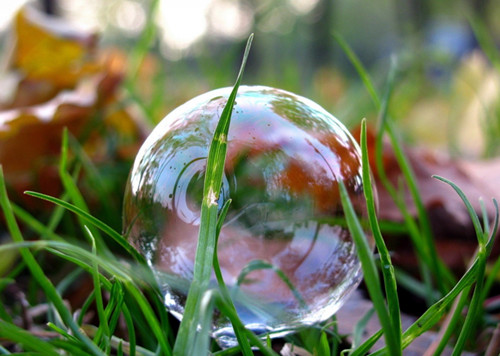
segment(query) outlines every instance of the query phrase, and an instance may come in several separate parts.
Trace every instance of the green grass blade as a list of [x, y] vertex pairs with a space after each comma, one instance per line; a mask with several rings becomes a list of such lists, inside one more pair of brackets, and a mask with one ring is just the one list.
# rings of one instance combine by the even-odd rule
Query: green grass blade
[[[69, 145], [68, 130], [66, 127], [63, 131], [59, 169], [59, 177], [66, 192], [73, 203], [83, 211], [88, 212], [89, 210], [87, 205], [72, 176], [69, 174], [67, 169], [68, 165], [68, 157]], [[91, 229], [100, 251], [108, 254], [111, 254], [97, 230]], [[78, 218], [85, 233], [84, 223], [79, 215]]]
[[456, 307], [453, 313], [450, 318], [446, 329], [442, 334], [441, 339], [435, 349], [433, 353], [434, 356], [438, 356], [443, 352], [447, 345], [450, 338], [456, 331], [459, 322], [462, 318], [463, 309], [466, 305], [471, 287], [469, 286], [464, 289], [459, 295], [456, 303]]
[[[74, 321], [70, 312], [66, 307], [61, 297], [57, 292], [51, 281], [46, 276], [31, 252], [25, 248], [21, 248], [20, 253], [32, 275], [45, 293], [48, 300], [53, 303], [59, 314], [66, 325], [72, 330], [74, 334], [89, 350], [92, 354], [99, 355], [103, 355], [102, 351], [85, 336], [80, 331], [78, 326]], [[13, 241], [21, 243], [25, 241], [15, 219], [7, 194], [3, 172], [3, 168], [0, 165], [0, 205], [3, 211], [7, 225]]]
[[321, 332], [319, 343], [315, 351], [315, 355], [330, 355], [331, 353], [330, 346], [328, 340], [327, 334], [325, 332]]
[[[219, 215], [216, 228], [216, 238], [214, 252], [213, 267], [214, 271], [222, 297], [228, 308], [231, 309], [234, 314], [237, 314], [236, 309], [231, 299], [230, 293], [224, 281], [218, 260], [217, 245], [218, 247], [218, 240], [221, 228], [228, 211], [231, 203], [231, 198], [225, 202], [225, 203]], [[242, 328], [238, 325], [233, 325], [234, 332], [237, 339], [242, 352], [244, 356], [249, 356], [253, 355], [253, 353], [246, 337], [245, 328]]]
[[210, 146], [206, 169], [201, 212], [201, 220], [192, 281], [186, 301], [185, 310], [174, 347], [174, 356], [180, 356], [188, 354], [190, 349], [197, 325], [197, 321], [195, 317], [198, 313], [200, 299], [207, 288], [212, 270], [218, 210], [217, 202], [219, 198], [225, 161], [227, 145], [227, 136], [233, 107], [251, 45], [253, 34], [248, 40], [241, 66], [236, 82], [221, 115]]
[[355, 349], [350, 355], [351, 356], [363, 356], [367, 354], [372, 348], [375, 344], [383, 335], [383, 330], [381, 329], [368, 338], [365, 342]]
[[363, 65], [358, 57], [351, 48], [348, 44], [339, 33], [334, 32], [333, 36], [339, 44], [346, 55], [356, 70], [371, 97], [371, 98], [377, 109], [379, 109], [381, 105], [381, 101], [373, 84], [373, 82], [369, 74]]
[[192, 350], [191, 348], [192, 355], [203, 355], [208, 354], [209, 346], [210, 342], [211, 328], [215, 303], [215, 290], [207, 289], [203, 295], [200, 302], [199, 313], [197, 316], [198, 325], [194, 340]]
[[397, 285], [394, 267], [391, 260], [390, 254], [387, 248], [379, 227], [376, 213], [376, 209], [370, 170], [366, 133], [366, 120], [363, 120], [361, 130], [362, 169], [363, 186], [371, 232], [372, 232], [378, 252], [380, 256], [382, 274], [384, 282], [385, 289], [389, 313], [391, 317], [391, 321], [394, 332], [395, 341], [397, 348], [401, 348], [401, 331], [402, 333], [399, 299], [397, 291]]
[[495, 67], [498, 72], [500, 72], [500, 53], [493, 37], [489, 33], [488, 35], [488, 30], [483, 20], [479, 18], [470, 16], [469, 19], [469, 23], [472, 29], [475, 36], [478, 41], [481, 48], [484, 53]]
[[449, 180], [443, 177], [437, 175], [433, 175], [433, 179], [434, 178], [443, 182], [451, 186], [463, 201], [470, 216], [473, 224], [478, 241], [479, 245], [484, 247], [485, 242], [483, 238], [484, 232], [481, 223], [477, 214], [473, 208], [471, 204], [463, 192], [456, 184]]
[[38, 338], [34, 336], [29, 332], [16, 326], [16, 325], [8, 323], [0, 319], [0, 338], [9, 340], [23, 346], [24, 349], [36, 351], [45, 355], [50, 356], [58, 356], [59, 354], [55, 348], [50, 343], [43, 341]]
[[[101, 347], [105, 350], [106, 353], [109, 353], [110, 349], [109, 340], [111, 335], [108, 323], [108, 320], [105, 314], [104, 302], [102, 297], [100, 276], [99, 272], [98, 263], [94, 260], [92, 268], [92, 275], [94, 286], [95, 303], [97, 311], [99, 322], [99, 330], [104, 331], [101, 333], [97, 332], [99, 336], [104, 334]], [[96, 248], [96, 244], [95, 239], [90, 230], [85, 226], [86, 231], [92, 243], [92, 253], [97, 257]], [[94, 341], [96, 344], [100, 345], [101, 341], [98, 336]]]
[[22, 221], [25, 225], [30, 227], [34, 231], [39, 234], [41, 239], [48, 239], [61, 241], [64, 239], [52, 231], [53, 230], [44, 225], [25, 210], [14, 204], [12, 204], [12, 208], [14, 213], [20, 221]]
[[392, 320], [387, 309], [382, 291], [380, 287], [380, 283], [377, 269], [374, 261], [372, 252], [367, 240], [363, 229], [355, 212], [343, 181], [339, 181], [340, 197], [349, 229], [356, 246], [357, 251], [361, 264], [364, 276], [364, 280], [383, 329], [387, 347], [391, 355], [401, 355], [401, 348], [398, 344], [398, 339], [400, 335], [400, 330], [395, 330], [392, 324]]
[[47, 328], [48, 327], [59, 334], [67, 339], [72, 341], [75, 342], [75, 341], [78, 342], [78, 339], [75, 337], [71, 335], [65, 330], [64, 330], [51, 322], [48, 322], [47, 324]]
[[[388, 110], [389, 103], [395, 76], [395, 65], [393, 64], [389, 73], [388, 88], [382, 100], [378, 96], [370, 76], [360, 60], [354, 52], [339, 34], [334, 33], [334, 37], [341, 46], [355, 68], [369, 93], [376, 107], [380, 112], [379, 127], [376, 142], [376, 161], [380, 179], [382, 183], [396, 203], [398, 199], [396, 191], [385, 174], [382, 159], [382, 136], [385, 130], [387, 130], [399, 164], [404, 175], [405, 179], [408, 183], [411, 195], [417, 208], [419, 219], [423, 233], [423, 239], [417, 238], [417, 235], [413, 235], [413, 240], [416, 245], [416, 249], [422, 251], [419, 255], [419, 260], [423, 262], [422, 273], [424, 280], [429, 280], [426, 285], [430, 293], [432, 289], [429, 278], [430, 274], [426, 269], [430, 268], [436, 277], [436, 281], [442, 293], [446, 291], [443, 281], [445, 276], [449, 281], [452, 274], [447, 271], [444, 264], [440, 260], [435, 249], [429, 222], [428, 217], [421, 201], [417, 186], [415, 182], [414, 175], [397, 141], [391, 126], [387, 124]], [[404, 204], [397, 204], [399, 208], [404, 208]]]
[[[472, 298], [463, 327], [455, 344], [452, 355], [457, 356], [461, 354], [464, 348], [466, 342], [472, 333], [477, 322], [477, 316], [480, 312], [480, 305], [482, 301], [482, 289], [484, 281], [484, 277], [486, 266], [486, 262], [490, 252], [487, 248], [488, 236], [489, 231], [484, 231], [478, 216], [467, 198], [461, 189], [451, 181], [439, 176], [433, 176], [437, 179], [446, 183], [452, 187], [460, 197], [464, 203], [471, 218], [476, 232], [479, 248], [476, 258], [478, 262], [476, 284]], [[498, 226], [498, 208], [496, 205], [496, 213], [495, 226]]]
[[[394, 64], [389, 74], [388, 83], [388, 87], [385, 93], [380, 110], [379, 126], [376, 139], [376, 146], [375, 150], [377, 170], [379, 174], [380, 180], [398, 206], [404, 216], [407, 210], [403, 201], [397, 197], [398, 195], [395, 190], [385, 172], [383, 161], [383, 133], [387, 131], [396, 160], [400, 168], [413, 201], [417, 210], [417, 215], [420, 227], [419, 233], [412, 235], [412, 240], [416, 246], [416, 250], [420, 251], [419, 258], [424, 264], [422, 268], [423, 278], [429, 275], [426, 269], [430, 270], [441, 293], [445, 295], [446, 289], [445, 282], [448, 281], [451, 286], [452, 275], [448, 270], [437, 254], [428, 215], [422, 200], [413, 170], [396, 136], [392, 123], [389, 119], [388, 114], [389, 103], [394, 83], [396, 70]], [[427, 282], [428, 293], [432, 296], [432, 286]], [[405, 216], [408, 221], [409, 214]]]
[[262, 341], [259, 337], [249, 330], [245, 329], [244, 326], [238, 316], [232, 308], [227, 305], [222, 298], [216, 298], [215, 302], [218, 309], [225, 315], [230, 319], [231, 323], [239, 329], [245, 330], [246, 336], [252, 345], [258, 348], [261, 353], [266, 356], [277, 356], [277, 354]]
[[135, 248], [129, 244], [127, 240], [123, 236], [108, 225], [96, 218], [91, 215], [87, 212], [78, 207], [60, 199], [43, 194], [38, 192], [26, 191], [25, 194], [44, 200], [45, 200], [60, 206], [78, 215], [83, 221], [93, 225], [105, 233], [112, 238], [131, 255], [134, 259], [142, 264], [147, 264], [143, 256], [139, 254]]
[[371, 308], [366, 313], [356, 324], [353, 331], [352, 336], [353, 340], [352, 344], [352, 348], [355, 349], [361, 344], [361, 340], [363, 335], [364, 335], [366, 328], [367, 325], [370, 320], [375, 312], [375, 308]]

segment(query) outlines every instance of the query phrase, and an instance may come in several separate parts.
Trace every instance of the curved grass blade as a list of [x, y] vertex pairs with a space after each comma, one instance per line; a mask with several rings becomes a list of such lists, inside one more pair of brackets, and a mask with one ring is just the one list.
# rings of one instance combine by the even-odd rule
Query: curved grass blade
[[366, 285], [371, 299], [375, 308], [384, 332], [386, 344], [391, 355], [401, 355], [402, 350], [397, 339], [400, 337], [400, 330], [395, 329], [385, 303], [384, 297], [380, 287], [380, 283], [377, 269], [374, 261], [372, 252], [365, 235], [365, 233], [357, 217], [351, 202], [347, 191], [343, 181], [339, 181], [339, 187], [341, 200], [348, 226], [355, 244], [358, 255], [362, 268]]
[[58, 356], [59, 354], [54, 346], [47, 342], [41, 340], [33, 335], [29, 332], [13, 324], [8, 323], [0, 319], [0, 337], [11, 341], [23, 346], [26, 350], [32, 350], [47, 356]]
[[[477, 281], [478, 275], [480, 272], [482, 258], [477, 255], [470, 267], [454, 287], [445, 296], [435, 303], [419, 318], [403, 333], [402, 344], [402, 348], [405, 348], [417, 337], [434, 326], [440, 319], [450, 305], [460, 293]], [[498, 205], [494, 199], [496, 210], [495, 223], [485, 247], [486, 254], [489, 255], [498, 229], [498, 219], [499, 221]], [[375, 355], [381, 355], [386, 351], [386, 347], [372, 354]]]
[[243, 268], [238, 276], [237, 281], [238, 286], [242, 283], [247, 275], [252, 272], [258, 270], [269, 269], [273, 270], [280, 279], [285, 283], [301, 306], [301, 308], [307, 308], [307, 304], [303, 298], [300, 293], [282, 270], [274, 265], [265, 261], [261, 260], [252, 260], [245, 266]]
[[196, 317], [198, 313], [201, 297], [207, 289], [212, 271], [214, 251], [216, 236], [218, 208], [218, 201], [221, 187], [227, 147], [227, 138], [231, 116], [237, 93], [241, 80], [253, 38], [253, 33], [248, 39], [239, 73], [233, 89], [223, 110], [214, 134], [210, 147], [207, 162], [201, 210], [201, 218], [193, 275], [193, 280], [189, 289], [183, 317], [174, 347], [173, 354], [179, 356], [190, 354], [189, 350], [193, 344], [193, 339], [196, 332], [197, 322]]
[[67, 202], [63, 200], [40, 193], [31, 191], [26, 191], [25, 194], [44, 200], [45, 200], [60, 206], [76, 214], [85, 221], [91, 224], [99, 229], [105, 233], [112, 238], [131, 255], [134, 259], [142, 264], [146, 265], [146, 262], [143, 256], [132, 246], [128, 242], [124, 237], [108, 225], [96, 218], [80, 208]]
[[[454, 347], [452, 355], [457, 356], [461, 354], [465, 345], [465, 343], [471, 334], [476, 324], [476, 318], [480, 310], [480, 305], [482, 301], [482, 289], [484, 281], [484, 277], [486, 266], [486, 262], [490, 252], [487, 248], [488, 238], [488, 231], [484, 231], [482, 227], [478, 216], [467, 198], [461, 189], [451, 181], [439, 176], [433, 176], [437, 179], [446, 183], [452, 187], [460, 197], [464, 203], [472, 220], [476, 233], [479, 245], [479, 248], [476, 259], [478, 262], [478, 270], [476, 280], [476, 284], [464, 324]], [[498, 206], [494, 200], [496, 211], [496, 216], [492, 236], [492, 240], [496, 234], [496, 230], [498, 227]]]

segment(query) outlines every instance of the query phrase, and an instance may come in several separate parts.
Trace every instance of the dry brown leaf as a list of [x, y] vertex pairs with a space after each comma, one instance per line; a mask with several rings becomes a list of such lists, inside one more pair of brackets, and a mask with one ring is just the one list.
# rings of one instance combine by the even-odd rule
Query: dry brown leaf
[[[96, 48], [96, 34], [79, 32], [59, 20], [37, 12], [32, 8], [28, 7], [21, 10], [16, 16], [13, 33], [13, 49], [7, 74], [17, 73], [19, 80], [10, 101], [0, 104], [0, 159], [8, 184], [19, 194], [26, 189], [35, 189], [54, 194], [58, 188], [56, 163], [59, 157], [62, 131], [66, 126], [77, 139], [86, 136], [81, 142], [87, 153], [94, 161], [103, 162], [122, 159], [132, 159], [147, 131], [141, 123], [119, 99], [119, 87], [125, 71], [125, 56], [117, 51], [105, 52]], [[109, 140], [113, 140], [114, 145], [109, 145]]]

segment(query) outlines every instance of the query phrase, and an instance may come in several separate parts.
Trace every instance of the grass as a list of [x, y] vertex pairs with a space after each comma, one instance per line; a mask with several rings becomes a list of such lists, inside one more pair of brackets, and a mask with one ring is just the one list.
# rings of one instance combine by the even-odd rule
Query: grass
[[[143, 257], [131, 246], [123, 235], [92, 214], [78, 185], [78, 177], [82, 167], [91, 172], [93, 181], [99, 182], [99, 172], [93, 170], [76, 145], [70, 145], [68, 133], [64, 132], [59, 169], [59, 175], [64, 191], [60, 198], [30, 191], [27, 195], [53, 203], [55, 208], [45, 224], [9, 200], [2, 169], [0, 167], [0, 204], [11, 241], [0, 246], [0, 254], [18, 253], [21, 261], [18, 267], [5, 272], [0, 281], [0, 289], [3, 293], [21, 277], [31, 279], [35, 289], [41, 289], [39, 293], [27, 299], [28, 309], [43, 304], [48, 308], [41, 324], [30, 329], [21, 320], [27, 316], [27, 310], [12, 310], [7, 303], [0, 303], [0, 354], [16, 353], [54, 355], [65, 353], [73, 355], [203, 355], [211, 352], [216, 355], [253, 355], [256, 348], [263, 355], [277, 355], [271, 340], [263, 340], [245, 328], [238, 316], [222, 276], [217, 257], [217, 238], [230, 202], [220, 209], [217, 205], [226, 153], [226, 140], [232, 109], [253, 38], [249, 37], [240, 70], [214, 135], [208, 158], [202, 205], [202, 214], [193, 281], [190, 288], [182, 321], [178, 327], [163, 307], [163, 298], [150, 268]], [[386, 91], [381, 96], [361, 61], [338, 33], [336, 39], [352, 62], [367, 90], [379, 115], [376, 154], [379, 177], [405, 218], [403, 230], [408, 232], [417, 256], [428, 309], [408, 328], [403, 331], [398, 290], [405, 278], [404, 286], [422, 285], [406, 275], [403, 279], [392, 263], [377, 216], [371, 173], [369, 169], [366, 121], [362, 122], [361, 148], [363, 164], [363, 183], [370, 230], [377, 246], [375, 255], [367, 242], [365, 231], [355, 213], [342, 182], [340, 190], [346, 221], [356, 245], [368, 292], [374, 308], [360, 320], [352, 334], [353, 345], [342, 350], [335, 319], [316, 327], [310, 327], [286, 338], [286, 342], [316, 355], [363, 355], [371, 351], [375, 355], [400, 355], [420, 334], [441, 328], [442, 340], [435, 346], [434, 354], [439, 355], [448, 344], [453, 348], [453, 355], [461, 355], [485, 316], [484, 303], [500, 269], [500, 260], [496, 261], [488, 272], [487, 263], [498, 229], [498, 203], [493, 199], [496, 215], [492, 224], [484, 214], [482, 221], [458, 186], [443, 177], [435, 178], [452, 187], [464, 202], [476, 232], [478, 248], [465, 274], [457, 280], [438, 256], [434, 239], [413, 171], [398, 139], [389, 108], [394, 82], [398, 79], [395, 65], [389, 76]], [[400, 187], [395, 187], [384, 173], [382, 161], [382, 137], [388, 136], [403, 174], [405, 186], [410, 192], [418, 212], [417, 219], [413, 218], [402, 200]], [[230, 319], [238, 340], [238, 346], [221, 351], [210, 339], [210, 327], [215, 308]], [[63, 297], [72, 284], [78, 286], [85, 276], [92, 283], [79, 311], [70, 309]], [[134, 53], [134, 65], [128, 87], [137, 82], [137, 69], [151, 43], [153, 34], [146, 31]], [[303, 300], [283, 272], [264, 262], [257, 261], [246, 270], [270, 268], [287, 284], [298, 300]], [[361, 336], [372, 313], [377, 315], [381, 328], [363, 342]], [[63, 221], [70, 221], [77, 227], [80, 240], [62, 233], [59, 228]], [[49, 275], [47, 270], [54, 261], [71, 271], [62, 278]], [[207, 288], [213, 270], [220, 286], [217, 290]], [[25, 239], [26, 230], [41, 238], [34, 241]], [[381, 337], [386, 345], [377, 351], [372, 348]], [[493, 50], [482, 31], [484, 45], [493, 57]], [[110, 240], [119, 248], [118, 253], [111, 253]], [[70, 165], [70, 146], [76, 153]], [[447, 313], [450, 321], [439, 325]], [[94, 311], [96, 317], [88, 319]]]

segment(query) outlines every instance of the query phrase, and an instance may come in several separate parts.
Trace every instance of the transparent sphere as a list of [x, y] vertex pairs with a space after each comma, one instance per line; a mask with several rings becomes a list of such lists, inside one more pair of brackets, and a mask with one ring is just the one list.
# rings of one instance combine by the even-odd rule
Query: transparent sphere
[[[241, 86], [238, 92], [228, 135], [227, 157], [218, 207], [222, 207], [229, 198], [232, 202], [219, 236], [218, 257], [222, 273], [240, 317], [246, 327], [259, 334], [282, 335], [292, 330], [326, 320], [334, 314], [362, 278], [353, 240], [346, 226], [337, 183], [342, 180], [348, 189], [353, 205], [361, 218], [365, 216], [359, 147], [344, 126], [334, 117], [312, 101], [282, 90], [259, 86]], [[143, 144], [135, 160], [126, 189], [124, 208], [124, 229], [130, 241], [145, 257], [154, 270], [163, 293], [166, 306], [177, 318], [182, 318], [186, 297], [192, 277], [199, 227], [206, 159], [213, 134], [232, 88], [222, 88], [199, 96], [178, 107], [163, 119]], [[223, 347], [236, 343], [229, 319], [216, 310], [214, 314], [213, 335]], [[217, 289], [214, 275], [210, 284]]]

